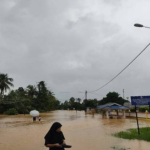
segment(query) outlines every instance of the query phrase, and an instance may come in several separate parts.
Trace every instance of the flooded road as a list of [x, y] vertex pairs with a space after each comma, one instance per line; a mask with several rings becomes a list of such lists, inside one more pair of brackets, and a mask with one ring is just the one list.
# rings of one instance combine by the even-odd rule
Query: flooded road
[[[66, 139], [66, 143], [73, 146], [70, 150], [114, 150], [112, 149], [119, 150], [148, 150], [150, 146], [150, 143], [143, 141], [122, 139], [114, 137], [110, 134], [130, 128], [136, 128], [136, 119], [102, 119], [101, 114], [96, 114], [93, 118], [90, 114], [85, 116], [85, 112], [65, 111], [55, 111], [53, 112], [45, 113], [41, 114], [42, 120], [43, 121], [34, 123], [32, 121], [32, 117], [28, 115], [6, 116], [0, 116], [0, 150], [49, 150], [44, 145], [44, 137], [47, 132], [54, 121], [60, 122], [63, 125], [62, 130], [64, 134]], [[150, 120], [140, 120], [140, 127], [150, 126]]]

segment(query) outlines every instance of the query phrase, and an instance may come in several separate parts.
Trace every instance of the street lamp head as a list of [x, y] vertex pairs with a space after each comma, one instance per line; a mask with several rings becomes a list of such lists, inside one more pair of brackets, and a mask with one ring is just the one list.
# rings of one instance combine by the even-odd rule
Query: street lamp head
[[137, 24], [134, 24], [135, 27], [145, 27], [141, 24], [135, 23]]

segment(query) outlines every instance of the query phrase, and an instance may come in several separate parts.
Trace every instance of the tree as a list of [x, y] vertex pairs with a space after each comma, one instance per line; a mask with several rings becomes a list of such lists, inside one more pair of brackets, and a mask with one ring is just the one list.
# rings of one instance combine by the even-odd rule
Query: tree
[[[28, 85], [26, 88], [20, 87], [18, 89], [10, 91], [8, 94], [2, 95], [0, 94], [0, 113], [4, 113], [13, 108], [20, 114], [24, 113], [29, 113], [30, 110], [36, 109], [42, 112], [59, 109], [60, 107], [60, 101], [57, 100], [53, 92], [47, 89], [46, 84], [44, 81], [40, 81], [36, 86], [32, 85]], [[9, 87], [14, 85], [12, 83], [13, 79], [12, 78], [8, 78], [7, 74], [0, 74], [0, 93], [5, 94], [4, 93], [6, 90], [11, 88]]]
[[97, 99], [87, 99], [89, 100], [85, 99], [83, 102], [84, 109], [86, 109], [86, 107], [95, 108], [96, 108], [98, 103]]
[[17, 90], [13, 91], [10, 92], [7, 97], [8, 97], [8, 102], [11, 104], [8, 106], [15, 108], [16, 110], [19, 114], [23, 114], [28, 113], [30, 109], [27, 108], [30, 108], [30, 102], [26, 94], [26, 92], [24, 88], [23, 87], [19, 87]]
[[79, 98], [77, 98], [77, 102], [80, 103], [81, 101], [81, 99]]
[[69, 107], [70, 106], [68, 101], [66, 100], [63, 104], [63, 109], [67, 110]]
[[36, 87], [32, 85], [28, 85], [26, 89], [28, 96], [32, 98], [32, 100], [37, 93]]
[[38, 88], [38, 90], [39, 94], [44, 93], [47, 91], [46, 85], [44, 81], [40, 81], [37, 86]]
[[129, 101], [125, 100], [121, 97], [119, 97], [119, 94], [115, 92], [110, 92], [105, 96], [107, 97], [104, 97], [100, 102], [99, 100], [99, 105], [102, 105], [108, 103], [117, 103], [122, 105], [126, 102], [127, 102]]
[[9, 89], [10, 89], [11, 86], [13, 86], [13, 82], [12, 84], [13, 80], [13, 79], [8, 77], [8, 75], [6, 74], [0, 74], [0, 87], [1, 95], [3, 95], [5, 90], [5, 92]]
[[73, 110], [71, 109], [75, 108], [75, 98], [73, 97], [71, 97], [69, 101], [70, 109]]

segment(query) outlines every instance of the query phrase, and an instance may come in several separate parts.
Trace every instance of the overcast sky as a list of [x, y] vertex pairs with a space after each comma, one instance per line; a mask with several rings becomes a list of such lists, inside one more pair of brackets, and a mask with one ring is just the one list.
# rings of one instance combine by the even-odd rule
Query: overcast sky
[[[80, 93], [78, 92], [92, 91], [102, 86], [110, 80], [126, 66], [150, 41], [150, 29], [142, 28], [137, 28], [133, 26], [136, 23], [140, 23], [146, 26], [150, 26], [150, 21], [149, 17], [150, 11], [150, 0], [62, 0], [0, 0], [0, 72], [9, 74], [7, 76], [14, 78], [14, 88], [25, 87], [30, 84], [35, 85], [40, 81], [44, 81], [47, 83], [47, 87], [54, 92], [56, 97], [62, 101], [67, 100], [72, 96], [76, 98], [84, 98], [84, 93]], [[118, 92], [122, 97], [124, 88], [126, 97], [144, 95], [150, 95], [150, 47], [137, 59], [119, 76], [112, 82], [102, 89], [94, 93], [88, 94], [88, 98], [93, 98], [102, 99], [109, 92]]]

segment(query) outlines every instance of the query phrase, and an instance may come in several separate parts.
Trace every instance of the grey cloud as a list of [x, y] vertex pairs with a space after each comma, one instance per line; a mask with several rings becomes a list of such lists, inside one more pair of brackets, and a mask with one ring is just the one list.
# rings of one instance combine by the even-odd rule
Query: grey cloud
[[[140, 50], [142, 50], [149, 40], [149, 36], [143, 30], [129, 29], [134, 27], [127, 26], [133, 18], [134, 14], [123, 16], [125, 12], [121, 10], [132, 10], [126, 6], [131, 6], [131, 2], [116, 1], [113, 3], [110, 1], [100, 1], [96, 0], [93, 2], [89, 1], [74, 1], [66, 0], [62, 1], [54, 0], [47, 0], [43, 1], [39, 0], [35, 1], [34, 0], [30, 1], [15, 0], [13, 1], [1, 1], [0, 4], [0, 51], [1, 53], [0, 58], [1, 62], [0, 64], [1, 72], [7, 73], [14, 79], [15, 89], [19, 86], [26, 86], [29, 84], [35, 84], [41, 80], [45, 80], [49, 88], [53, 90], [53, 91], [59, 99], [67, 99], [72, 96], [77, 97], [84, 97], [84, 93], [80, 93], [78, 91], [93, 90], [108, 82], [113, 77], [129, 62], [135, 57]], [[150, 73], [147, 69], [149, 66], [149, 51], [146, 51], [122, 74], [105, 88], [97, 92], [98, 95], [89, 95], [89, 98], [100, 98], [110, 91], [115, 91], [121, 94], [124, 87], [127, 96], [135, 94], [144, 94], [148, 93], [148, 78]], [[61, 94], [62, 91], [69, 91], [70, 93]], [[134, 8], [135, 11], [138, 4]], [[141, 34], [141, 38], [137, 36]], [[146, 5], [143, 3], [139, 5]]]

